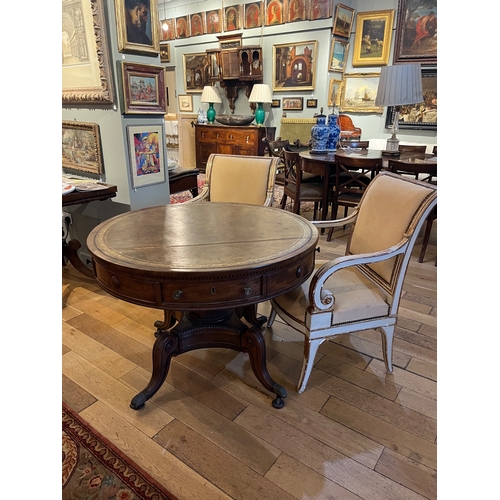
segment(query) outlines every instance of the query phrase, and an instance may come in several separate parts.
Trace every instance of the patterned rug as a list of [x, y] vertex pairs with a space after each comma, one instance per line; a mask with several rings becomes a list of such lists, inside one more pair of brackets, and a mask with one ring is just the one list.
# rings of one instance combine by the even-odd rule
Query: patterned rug
[[[170, 196], [170, 203], [173, 204], [181, 203], [193, 197], [189, 191], [185, 191], [183, 192], [177, 193]], [[281, 201], [283, 194], [283, 187], [280, 185], [275, 185], [273, 207], [280, 208]], [[301, 205], [301, 213], [312, 211], [314, 207], [314, 204], [309, 202], [303, 202]], [[205, 175], [201, 173], [197, 177], [199, 192], [203, 189], [205, 179]], [[286, 210], [291, 211], [292, 205], [290, 198], [287, 199]]]
[[63, 403], [62, 414], [62, 500], [178, 500], [175, 496], [170, 493], [147, 473], [131, 460]]

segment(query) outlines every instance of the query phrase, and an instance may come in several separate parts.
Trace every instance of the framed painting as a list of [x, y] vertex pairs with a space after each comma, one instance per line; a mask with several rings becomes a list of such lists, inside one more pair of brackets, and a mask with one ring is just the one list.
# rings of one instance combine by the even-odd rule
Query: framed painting
[[317, 99], [307, 99], [306, 104], [307, 108], [317, 108], [317, 103], [318, 103]]
[[303, 110], [303, 97], [286, 97], [288, 98], [283, 98], [283, 110], [287, 111], [288, 110]]
[[316, 71], [316, 62], [317, 40], [291, 44], [282, 44], [273, 46], [273, 91], [308, 90], [314, 90]]
[[335, 106], [339, 106], [340, 102], [340, 91], [342, 83], [342, 80], [330, 79], [329, 83], [328, 98], [328, 106], [331, 107]]
[[393, 58], [394, 63], [411, 62], [419, 62], [423, 64], [437, 64], [437, 0], [399, 0], [398, 11], [398, 16], [394, 54]]
[[329, 71], [339, 72], [343, 73], [346, 66], [349, 46], [349, 41], [333, 37], [331, 43], [329, 62]]
[[161, 66], [146, 65], [122, 61], [121, 67], [123, 90], [123, 114], [166, 114], [166, 103], [165, 68]]
[[165, 63], [169, 63], [170, 61], [170, 44], [164, 41], [160, 41], [160, 62]]
[[176, 37], [178, 39], [188, 38], [190, 35], [190, 30], [189, 15], [184, 15], [186, 16], [182, 16], [175, 19]]
[[352, 66], [382, 66], [388, 64], [392, 37], [392, 30], [394, 19], [394, 10], [383, 10], [385, 11], [357, 12], [356, 29], [352, 62]]
[[222, 20], [221, 9], [216, 9], [205, 12], [206, 24], [206, 34], [212, 34], [221, 32]]
[[281, 100], [279, 99], [272, 99], [271, 104], [271, 108], [280, 108], [281, 104]]
[[62, 121], [62, 167], [94, 174], [102, 175], [104, 171], [103, 166], [102, 152], [100, 140], [99, 127], [97, 123], [92, 123], [72, 121]]
[[161, 21], [160, 26], [161, 36], [161, 40], [165, 41], [174, 40], [175, 38], [175, 20], [172, 18], [168, 18], [170, 19], [165, 19]]
[[341, 87], [340, 110], [342, 112], [375, 113], [383, 113], [383, 107], [379, 106], [375, 106], [375, 101], [379, 85], [380, 73], [355, 73], [351, 74], [344, 74], [344, 78]]
[[193, 98], [192, 94], [178, 94], [178, 104], [179, 112], [193, 112]]
[[115, 0], [115, 10], [117, 27], [118, 43], [118, 52], [135, 53], [154, 56], [159, 54], [159, 33], [158, 10], [158, 0], [149, 0], [147, 3], [142, 0]]
[[162, 125], [142, 125], [138, 126], [127, 126], [127, 133], [129, 149], [129, 159], [131, 174], [132, 188], [136, 188], [156, 184], [163, 183], [166, 181], [165, 166], [165, 133]]
[[[437, 69], [426, 68], [422, 68], [422, 85], [424, 101], [421, 103], [401, 106], [399, 121], [399, 129], [437, 130]], [[392, 106], [387, 109], [386, 123], [385, 126], [389, 130], [394, 122], [395, 110]]]
[[328, 18], [332, 16], [332, 0], [310, 0], [309, 13], [309, 20], [315, 20]]
[[287, 22], [303, 21], [308, 19], [308, 9], [307, 0], [289, 0], [289, 5], [288, 9]]
[[183, 54], [185, 89], [186, 93], [201, 93], [208, 80], [208, 61], [206, 52], [203, 53]]
[[240, 9], [240, 5], [233, 5], [224, 9], [224, 31], [232, 31], [237, 30], [241, 28]]
[[263, 22], [262, 10], [263, 10], [262, 2], [258, 1], [260, 2], [255, 2], [244, 4], [244, 28], [246, 29], [258, 27], [262, 26]]
[[190, 35], [192, 36], [196, 36], [205, 34], [205, 15], [204, 11], [199, 13], [189, 15]]
[[342, 4], [337, 4], [335, 17], [334, 18], [333, 28], [332, 30], [334, 35], [349, 38], [352, 28], [355, 12], [355, 10]]
[[265, 24], [266, 26], [279, 25], [284, 23], [283, 2], [282, 0], [266, 0], [266, 11]]
[[78, 4], [62, 3], [62, 105], [70, 107], [79, 106], [94, 107], [114, 104], [114, 95], [113, 76], [111, 70], [103, 0], [83, 0]]

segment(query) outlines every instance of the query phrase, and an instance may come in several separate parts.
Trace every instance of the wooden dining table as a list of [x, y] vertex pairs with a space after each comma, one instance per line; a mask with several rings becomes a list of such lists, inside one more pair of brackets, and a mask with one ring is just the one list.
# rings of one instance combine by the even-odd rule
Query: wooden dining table
[[407, 152], [402, 153], [397, 157], [392, 157], [384, 156], [382, 150], [376, 149], [338, 149], [337, 151], [329, 154], [317, 154], [306, 151], [300, 153], [302, 164], [302, 170], [322, 177], [323, 181], [323, 196], [321, 214], [321, 220], [326, 220], [328, 212], [331, 186], [330, 181], [332, 175], [336, 173], [336, 155], [346, 155], [358, 158], [383, 158], [383, 169], [387, 168], [389, 159], [396, 159], [403, 162], [411, 162], [415, 163], [422, 162], [434, 162], [436, 157], [432, 154]]

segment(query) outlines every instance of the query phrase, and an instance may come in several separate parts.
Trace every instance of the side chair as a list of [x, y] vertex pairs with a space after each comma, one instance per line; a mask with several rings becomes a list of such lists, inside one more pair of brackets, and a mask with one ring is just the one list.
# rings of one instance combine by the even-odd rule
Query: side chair
[[346, 218], [335, 221], [312, 221], [319, 228], [339, 227], [348, 222], [353, 223], [344, 256], [324, 263], [299, 287], [271, 300], [272, 309], [267, 324], [271, 329], [277, 314], [287, 324], [305, 336], [302, 368], [297, 387], [299, 394], [305, 390], [313, 367], [316, 354], [321, 343], [337, 335], [372, 329], [379, 330], [382, 340], [382, 355], [387, 372], [393, 372], [392, 354], [394, 333], [403, 283], [414, 245], [420, 229], [437, 203], [437, 186], [384, 171], [377, 175], [367, 188], [356, 210]]
[[401, 153], [426, 153], [427, 146], [425, 145], [402, 145], [400, 144], [397, 150]]

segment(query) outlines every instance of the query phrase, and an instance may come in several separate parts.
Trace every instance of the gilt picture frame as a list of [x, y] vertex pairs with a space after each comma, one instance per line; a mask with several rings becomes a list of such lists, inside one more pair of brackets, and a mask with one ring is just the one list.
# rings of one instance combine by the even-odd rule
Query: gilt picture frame
[[273, 46], [273, 91], [282, 92], [289, 92], [292, 90], [314, 90], [316, 74], [317, 39], [293, 44], [281, 44]]
[[381, 106], [375, 106], [375, 102], [380, 78], [380, 73], [353, 73], [351, 74], [344, 74], [344, 78], [341, 87], [340, 112], [375, 113], [383, 113], [384, 108]]
[[[115, 10], [117, 27], [118, 43], [118, 51], [124, 53], [132, 53], [155, 56], [158, 55], [160, 49], [159, 44], [160, 39], [158, 13], [158, 0], [149, 0], [149, 10], [141, 9], [138, 5], [132, 9], [127, 9], [125, 0], [115, 0]], [[134, 23], [134, 16], [139, 18], [140, 23]]]
[[349, 48], [349, 41], [334, 37], [333, 37], [331, 41], [330, 55], [329, 60], [329, 66], [328, 70], [331, 71], [343, 73], [346, 67]]
[[165, 155], [165, 134], [163, 125], [140, 125], [138, 126], [127, 126], [127, 135], [129, 150], [129, 160], [132, 188], [138, 188], [166, 182]]
[[121, 61], [121, 67], [123, 90], [123, 114], [166, 114], [166, 83], [165, 68], [162, 66], [157, 66]]
[[95, 123], [72, 121], [62, 121], [62, 167], [74, 170], [100, 175], [104, 173], [102, 152], [99, 129], [99, 125]]
[[349, 39], [352, 28], [355, 12], [355, 10], [342, 4], [337, 4], [336, 9], [333, 25], [332, 31], [333, 35], [343, 37]]
[[[67, 107], [103, 107], [112, 106], [115, 101], [115, 95], [112, 71], [109, 56], [108, 34], [106, 28], [106, 19], [102, 0], [82, 0], [80, 5], [81, 9], [76, 9], [64, 2], [62, 6], [62, 106]], [[71, 40], [77, 41], [73, 44]]]
[[201, 53], [183, 54], [184, 81], [185, 85], [185, 93], [202, 93], [204, 87], [207, 83], [207, 75], [205, 74], [205, 70], [207, 58], [206, 52]]
[[160, 62], [163, 63], [169, 63], [170, 61], [170, 43], [169, 43], [165, 41], [160, 41]]
[[352, 61], [353, 67], [364, 66], [383, 66], [388, 65], [392, 38], [392, 31], [394, 20], [394, 10], [389, 10], [366, 12], [358, 12], [356, 20], [356, 29]]
[[329, 83], [328, 98], [327, 104], [329, 107], [338, 106], [340, 105], [340, 95], [342, 80], [334, 79], [330, 79]]
[[437, 0], [426, 1], [422, 0], [399, 0], [398, 9], [398, 17], [395, 38], [394, 56], [393, 57], [394, 63], [414, 63], [419, 62], [423, 64], [433, 65], [437, 65]]
[[178, 94], [178, 106], [179, 112], [193, 112], [193, 95], [191, 94]]

